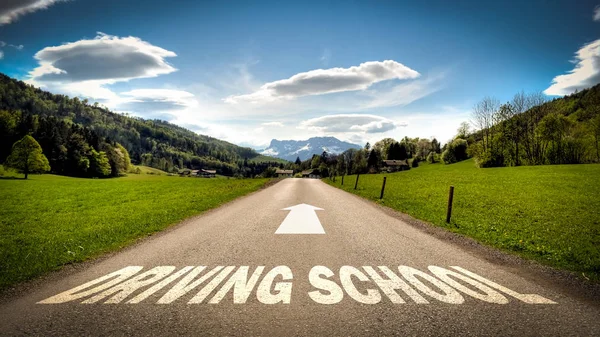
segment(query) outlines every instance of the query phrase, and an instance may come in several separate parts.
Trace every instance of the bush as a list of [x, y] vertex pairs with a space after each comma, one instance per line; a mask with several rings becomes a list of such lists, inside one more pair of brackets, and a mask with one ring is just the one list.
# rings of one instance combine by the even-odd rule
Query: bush
[[263, 171], [262, 176], [265, 178], [273, 178], [277, 176], [276, 171], [277, 169], [274, 167], [270, 167]]
[[467, 141], [463, 139], [458, 138], [450, 142], [442, 154], [442, 160], [445, 164], [449, 164], [457, 162], [468, 159], [467, 149], [468, 145], [467, 146]]
[[441, 158], [442, 162], [445, 164], [451, 164], [457, 162], [457, 161], [454, 155], [454, 154], [455, 153], [448, 148], [442, 153]]
[[428, 163], [432, 164], [435, 163], [439, 162], [439, 158], [438, 154], [434, 152], [430, 152], [426, 159]]
[[481, 168], [492, 167], [500, 167], [504, 166], [504, 156], [499, 153], [493, 153], [489, 150], [483, 152], [477, 157], [475, 159], [476, 166]]
[[419, 159], [421, 159], [417, 156], [415, 156], [415, 157], [412, 161], [411, 165], [414, 169], [415, 168], [419, 166]]

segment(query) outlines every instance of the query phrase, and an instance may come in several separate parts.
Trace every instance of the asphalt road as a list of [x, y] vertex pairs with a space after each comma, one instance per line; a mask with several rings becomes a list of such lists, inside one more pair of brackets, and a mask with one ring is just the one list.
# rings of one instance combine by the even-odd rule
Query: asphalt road
[[[0, 300], [0, 334], [5, 335], [134, 335], [149, 336], [186, 335], [452, 335], [585, 336], [600, 335], [600, 303], [596, 293], [575, 281], [571, 284], [557, 273], [492, 252], [440, 230], [414, 225], [370, 202], [329, 186], [319, 180], [287, 179], [272, 186], [189, 220], [108, 257], [67, 268], [24, 286]], [[292, 211], [283, 209], [300, 204], [312, 205], [323, 210], [301, 209], [308, 222], [313, 221], [315, 211], [325, 234], [290, 234], [289, 227], [303, 217], [297, 214], [287, 220], [285, 234], [274, 234]], [[77, 293], [68, 290], [118, 271], [116, 278], [106, 278]], [[247, 269], [249, 280], [247, 284], [244, 273]], [[126, 278], [122, 283], [110, 282]]]

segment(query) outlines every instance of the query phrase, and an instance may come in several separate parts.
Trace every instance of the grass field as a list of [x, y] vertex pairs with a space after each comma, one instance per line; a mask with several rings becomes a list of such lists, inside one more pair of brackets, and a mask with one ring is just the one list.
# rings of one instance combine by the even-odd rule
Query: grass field
[[26, 280], [69, 263], [80, 261], [123, 247], [138, 238], [160, 230], [185, 218], [197, 214], [260, 188], [268, 179], [205, 179], [131, 174], [127, 177], [108, 179], [85, 179], [48, 175], [30, 175], [30, 180], [16, 179], [0, 179], [0, 289], [15, 283]]
[[[533, 166], [477, 169], [472, 161], [468, 161], [450, 165], [436, 164], [426, 165], [406, 171], [389, 174], [360, 175], [358, 190], [354, 190], [355, 176], [347, 176], [343, 187], [339, 176], [334, 183], [325, 178], [327, 183], [369, 199], [376, 200], [384, 205], [455, 232], [472, 237], [483, 243], [520, 254], [553, 266], [573, 271], [586, 278], [600, 280], [600, 165], [595, 164], [583, 165]], [[445, 223], [449, 185], [455, 186], [452, 220], [450, 224]], [[384, 199], [379, 201], [382, 182], [384, 175], [387, 179]]]
[[159, 169], [154, 168], [146, 166], [140, 165], [133, 165], [133, 170], [136, 170], [134, 169], [139, 168], [141, 172], [140, 174], [146, 174], [163, 175], [167, 175], [168, 173]]

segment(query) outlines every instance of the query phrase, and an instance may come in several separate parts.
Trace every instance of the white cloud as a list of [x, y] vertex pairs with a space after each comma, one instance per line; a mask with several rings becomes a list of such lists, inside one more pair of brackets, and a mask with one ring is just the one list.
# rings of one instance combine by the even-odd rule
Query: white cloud
[[287, 79], [267, 83], [261, 86], [259, 90], [250, 94], [227, 97], [224, 101], [228, 103], [238, 103], [242, 102], [261, 103], [312, 95], [319, 95], [340, 92], [362, 90], [366, 89], [373, 84], [381, 81], [393, 79], [413, 79], [419, 77], [419, 73], [393, 60], [388, 60], [381, 62], [377, 61], [364, 63], [348, 68], [341, 68], [319, 69], [297, 74]]
[[280, 122], [268, 122], [260, 124], [263, 126], [276, 127], [284, 127], [284, 124]]
[[65, 1], [63, 0], [2, 0], [0, 3], [0, 26], [13, 22], [23, 15], [47, 8], [52, 5], [58, 2]]
[[175, 57], [175, 53], [153, 45], [136, 37], [119, 37], [100, 33], [93, 39], [85, 39], [57, 46], [47, 47], [37, 52], [34, 57], [38, 60], [39, 66], [29, 72], [29, 78], [26, 82], [49, 90], [75, 96], [81, 96], [103, 101], [110, 106], [110, 101], [119, 101], [120, 97], [106, 86], [119, 82], [125, 82], [133, 79], [154, 77], [176, 71], [164, 58]]
[[[21, 51], [24, 47], [25, 46], [21, 45], [7, 44], [6, 42], [2, 41], [0, 41], [0, 48], [7, 47], [5, 46], [11, 47], [17, 50]], [[0, 59], [2, 59], [4, 55], [4, 51], [0, 49]]]
[[408, 125], [404, 122], [398, 122], [380, 116], [364, 114], [340, 114], [336, 115], [329, 115], [311, 119], [301, 122], [300, 127], [301, 128], [317, 131], [321, 131], [325, 133], [342, 133], [346, 132], [363, 133], [382, 133], [393, 130], [399, 127]]
[[99, 33], [94, 39], [77, 41], [57, 46], [44, 48], [34, 55], [40, 65], [29, 73], [32, 80], [42, 82], [63, 82], [101, 81], [107, 84], [138, 78], [146, 78], [171, 73], [177, 70], [164, 60], [168, 57], [176, 57], [175, 53], [153, 45], [136, 37], [119, 37]]
[[137, 114], [148, 112], [153, 113], [157, 112], [161, 113], [182, 110], [189, 108], [193, 108], [198, 105], [193, 94], [186, 91], [170, 89], [137, 89], [126, 92], [122, 92], [114, 109], [125, 111], [131, 111]]
[[596, 84], [600, 83], [600, 38], [582, 47], [576, 52], [574, 62], [575, 68], [566, 74], [557, 76], [552, 81], [552, 85], [543, 92], [548, 95], [567, 95], [583, 89], [588, 88]]
[[593, 20], [596, 21], [600, 21], [600, 5], [599, 5], [595, 7], [594, 11]]
[[441, 73], [434, 76], [430, 76], [425, 78], [405, 83], [398, 84], [385, 89], [368, 90], [363, 93], [370, 98], [359, 104], [359, 109], [366, 109], [407, 105], [431, 94], [441, 89], [440, 79], [445, 77], [445, 73]]

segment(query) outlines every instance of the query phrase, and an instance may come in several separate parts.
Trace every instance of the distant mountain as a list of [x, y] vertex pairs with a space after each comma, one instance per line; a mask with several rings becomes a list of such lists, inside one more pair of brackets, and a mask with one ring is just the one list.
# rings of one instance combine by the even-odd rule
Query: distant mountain
[[307, 140], [298, 141], [292, 140], [272, 140], [269, 147], [262, 151], [261, 154], [291, 161], [295, 161], [298, 156], [303, 161], [310, 158], [315, 154], [321, 155], [323, 151], [333, 154], [338, 154], [352, 148], [360, 150], [361, 146], [347, 142], [341, 141], [334, 137], [314, 137]]

